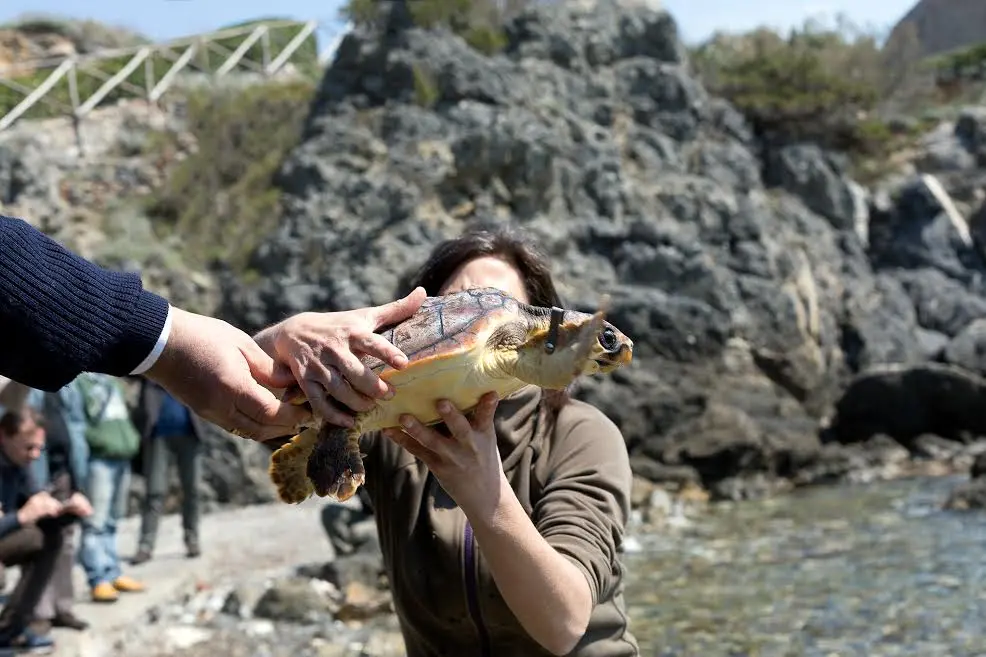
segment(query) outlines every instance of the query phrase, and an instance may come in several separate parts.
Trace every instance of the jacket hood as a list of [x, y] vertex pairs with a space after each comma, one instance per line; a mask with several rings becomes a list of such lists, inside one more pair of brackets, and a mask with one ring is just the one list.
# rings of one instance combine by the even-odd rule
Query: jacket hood
[[495, 414], [494, 425], [498, 439], [498, 447], [504, 471], [508, 474], [511, 469], [517, 466], [527, 448], [531, 448], [532, 452], [537, 453], [543, 434], [543, 428], [540, 421], [540, 403], [543, 393], [538, 386], [528, 385], [517, 392], [500, 400]]

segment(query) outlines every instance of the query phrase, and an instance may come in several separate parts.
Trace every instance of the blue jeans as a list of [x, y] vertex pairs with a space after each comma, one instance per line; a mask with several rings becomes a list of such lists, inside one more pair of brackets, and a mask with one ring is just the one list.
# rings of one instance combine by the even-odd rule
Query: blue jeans
[[126, 515], [131, 475], [131, 464], [129, 460], [93, 458], [88, 463], [86, 494], [93, 509], [93, 515], [82, 520], [82, 535], [79, 557], [80, 562], [86, 574], [89, 586], [93, 587], [102, 582], [112, 582], [121, 575], [120, 562], [117, 549], [117, 522]]

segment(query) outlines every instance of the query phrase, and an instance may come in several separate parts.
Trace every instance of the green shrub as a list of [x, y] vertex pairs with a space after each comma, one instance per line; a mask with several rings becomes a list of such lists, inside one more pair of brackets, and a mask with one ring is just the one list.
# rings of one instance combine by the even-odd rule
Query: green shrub
[[370, 25], [375, 23], [378, 17], [378, 4], [377, 0], [349, 0], [340, 10], [340, 14], [346, 19], [358, 25]]
[[986, 76], [986, 41], [938, 55], [930, 59], [928, 64], [935, 72], [941, 82], [960, 81], [982, 81]]
[[316, 87], [310, 80], [256, 85], [235, 91], [213, 89], [196, 91], [188, 97], [188, 118], [190, 130], [197, 140], [197, 152], [190, 155], [172, 170], [166, 183], [147, 200], [147, 212], [164, 232], [181, 235], [187, 258], [197, 265], [206, 265], [215, 260], [225, 261], [237, 270], [244, 266], [248, 255], [276, 225], [279, 214], [279, 193], [272, 180], [288, 151], [296, 145]]
[[811, 23], [784, 36], [765, 28], [737, 36], [718, 35], [693, 51], [691, 61], [697, 73], [711, 93], [727, 98], [745, 115], [760, 136], [784, 141], [807, 140], [840, 150], [870, 154], [881, 151], [890, 140], [890, 130], [876, 117], [880, 104], [904, 84], [900, 71], [912, 64], [913, 50], [905, 50], [899, 42], [892, 51], [882, 51], [878, 36], [858, 31], [843, 20], [835, 27], [824, 27]]
[[[506, 37], [503, 30], [504, 21], [528, 4], [528, 0], [513, 0], [505, 2], [494, 0], [406, 0], [414, 24], [425, 29], [440, 27], [447, 29], [463, 37], [470, 46], [479, 51], [489, 55], [499, 52], [506, 44]], [[375, 25], [378, 20], [378, 10], [381, 0], [349, 0], [340, 11], [344, 17], [358, 25]]]
[[492, 55], [503, 50], [507, 43], [506, 36], [502, 29], [496, 29], [486, 26], [476, 26], [465, 30], [462, 36], [469, 45], [474, 49], [487, 55]]

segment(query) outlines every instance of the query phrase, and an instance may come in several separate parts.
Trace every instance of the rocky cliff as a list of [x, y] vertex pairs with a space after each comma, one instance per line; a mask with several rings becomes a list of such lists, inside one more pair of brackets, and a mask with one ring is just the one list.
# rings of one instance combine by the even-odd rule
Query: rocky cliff
[[[968, 326], [985, 312], [979, 244], [934, 178], [905, 177], [872, 195], [845, 176], [845, 163], [809, 144], [783, 144], [762, 157], [741, 115], [692, 77], [674, 22], [667, 13], [601, 1], [535, 7], [509, 23], [504, 52], [484, 57], [455, 35], [417, 30], [394, 2], [377, 30], [359, 29], [345, 39], [314, 100], [302, 139], [279, 171], [284, 213], [280, 226], [250, 258], [259, 280], [251, 286], [228, 279], [222, 312], [247, 329], [309, 308], [343, 309], [392, 299], [399, 280], [435, 243], [474, 222], [514, 221], [547, 245], [567, 304], [591, 310], [604, 290], [613, 296], [612, 320], [637, 341], [637, 360], [629, 371], [584, 383], [579, 392], [620, 422], [639, 473], [656, 481], [699, 481], [723, 498], [756, 495], [782, 480], [817, 481], [897, 453], [880, 437], [868, 449], [854, 445], [883, 431], [912, 447], [915, 435], [931, 432], [957, 437], [959, 419], [944, 406], [953, 377], [979, 391], [983, 383], [973, 375], [918, 365], [934, 358], [968, 363]], [[934, 166], [973, 170], [981, 123], [970, 114], [955, 128], [945, 125], [929, 147]], [[918, 368], [920, 383], [901, 373], [868, 388], [853, 377], [888, 364]]]
[[976, 45], [986, 41], [986, 5], [978, 0], [919, 0], [891, 30], [890, 40], [916, 37], [925, 55], [933, 55], [968, 46]]
[[[136, 101], [100, 110], [83, 124], [83, 152], [67, 121], [25, 122], [0, 137], [0, 202], [5, 212], [27, 218], [85, 254], [114, 267], [141, 267], [151, 284], [182, 305], [212, 311], [249, 330], [301, 310], [349, 308], [391, 300], [400, 279], [423, 259], [434, 243], [476, 222], [514, 221], [539, 238], [550, 252], [566, 303], [592, 310], [604, 291], [613, 297], [612, 319], [637, 341], [634, 367], [611, 377], [584, 381], [578, 392], [621, 423], [638, 475], [673, 487], [698, 482], [720, 498], [750, 497], [795, 484], [915, 471], [915, 458], [964, 464], [982, 434], [976, 408], [986, 369], [979, 354], [986, 300], [982, 279], [984, 112], [970, 108], [886, 162], [886, 179], [868, 191], [850, 179], [846, 160], [809, 143], [758, 143], [742, 115], [722, 99], [711, 96], [692, 72], [672, 17], [645, 4], [600, 2], [539, 4], [508, 23], [504, 50], [487, 57], [453, 34], [415, 29], [394, 2], [376, 28], [359, 28], [345, 39], [312, 100], [271, 87], [238, 108], [248, 119], [222, 129], [190, 119], [187, 102], [152, 108]], [[210, 498], [233, 503], [270, 499], [262, 453], [219, 432], [210, 450], [207, 487]], [[247, 266], [213, 268], [193, 254], [224, 239], [249, 248]], [[308, 112], [298, 143], [278, 167], [280, 145], [293, 133], [292, 115]], [[265, 167], [274, 155], [276, 190], [263, 189], [265, 173], [241, 166], [243, 160]], [[149, 212], [147, 197], [156, 195], [169, 210], [164, 217]], [[199, 113], [234, 118], [206, 103]], [[276, 132], [279, 146], [265, 149], [263, 139]]]

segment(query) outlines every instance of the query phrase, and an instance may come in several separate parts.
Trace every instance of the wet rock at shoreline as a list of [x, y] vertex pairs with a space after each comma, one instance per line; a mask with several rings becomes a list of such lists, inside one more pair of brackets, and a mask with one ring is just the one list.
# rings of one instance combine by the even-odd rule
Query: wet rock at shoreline
[[315, 584], [319, 581], [296, 576], [275, 583], [263, 593], [254, 607], [253, 616], [272, 620], [299, 623], [317, 623], [332, 616], [334, 605], [327, 587], [319, 587]]
[[217, 654], [251, 657], [260, 654], [276, 657], [295, 655], [319, 655], [399, 657], [403, 655], [403, 643], [393, 613], [389, 590], [377, 579], [362, 580], [355, 576], [341, 589], [322, 578], [309, 576], [310, 568], [302, 567], [291, 573], [268, 578], [247, 576], [190, 592], [176, 600], [152, 609], [147, 616], [147, 623], [134, 626], [119, 645], [130, 645], [139, 640], [148, 646], [147, 654], [152, 657], [193, 657]]
[[954, 489], [942, 507], [951, 510], [981, 510], [986, 509], [986, 451], [977, 456], [969, 470], [969, 481], [962, 483]]

